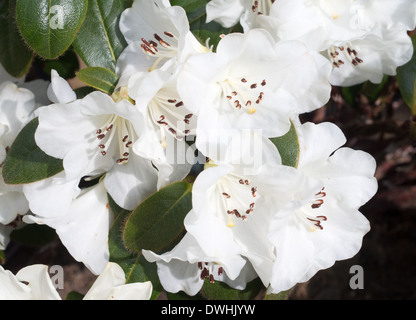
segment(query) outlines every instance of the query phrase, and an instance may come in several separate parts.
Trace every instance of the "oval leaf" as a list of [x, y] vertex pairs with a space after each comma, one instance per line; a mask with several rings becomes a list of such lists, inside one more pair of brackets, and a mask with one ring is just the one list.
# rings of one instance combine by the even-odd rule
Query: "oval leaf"
[[119, 21], [121, 13], [127, 8], [132, 5], [132, 0], [89, 0], [88, 7], [87, 16], [73, 43], [74, 48], [86, 65], [92, 67], [103, 67], [115, 71], [117, 59], [127, 44], [119, 29]]
[[282, 159], [282, 164], [285, 165], [297, 168], [299, 160], [300, 151], [300, 147], [297, 133], [293, 122], [289, 131], [284, 135], [280, 137], [272, 138], [270, 139], [275, 145], [279, 151]]
[[30, 183], [48, 178], [64, 170], [62, 160], [51, 157], [43, 152], [37, 145], [34, 138], [35, 132], [38, 126], [38, 118], [35, 118], [24, 127], [16, 138], [9, 151], [7, 154], [3, 167], [2, 174], [6, 184], [19, 184]]
[[124, 245], [122, 237], [122, 232], [125, 219], [129, 216], [131, 212], [121, 208], [113, 200], [110, 195], [108, 195], [109, 207], [114, 216], [114, 220], [109, 232], [109, 247], [110, 261], [118, 263], [125, 273], [126, 279], [126, 283], [142, 282], [151, 281], [153, 286], [152, 299], [156, 299], [163, 290], [158, 277], [156, 264], [148, 262], [142, 255], [141, 252], [139, 253], [129, 251]]
[[83, 69], [76, 73], [77, 77], [83, 82], [92, 87], [104, 92], [111, 95], [118, 81], [117, 75], [113, 72], [107, 69], [100, 67], [89, 67]]
[[126, 221], [123, 232], [123, 238], [125, 246], [130, 250], [135, 252], [139, 252], [143, 249], [151, 250], [157, 253], [162, 253], [172, 246], [184, 232], [184, 226], [183, 221], [188, 212], [192, 209], [192, 200], [191, 194], [192, 184], [185, 182], [176, 182], [158, 191], [142, 202], [130, 215]]
[[17, 0], [16, 14], [18, 26], [22, 35], [27, 43], [37, 54], [46, 59], [55, 59], [64, 53], [72, 43], [85, 18], [87, 10], [87, 0], [74, 1], [56, 0]]
[[0, 45], [0, 62], [7, 72], [14, 77], [19, 78], [26, 74], [30, 68], [33, 56], [32, 51], [28, 49], [21, 36], [17, 28], [15, 18], [16, 4], [16, 0], [0, 0]]

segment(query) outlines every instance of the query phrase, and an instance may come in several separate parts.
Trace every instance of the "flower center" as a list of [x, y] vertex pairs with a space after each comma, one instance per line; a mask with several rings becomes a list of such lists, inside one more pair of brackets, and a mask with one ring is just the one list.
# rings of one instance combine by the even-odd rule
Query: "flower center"
[[141, 38], [142, 43], [141, 44], [142, 51], [149, 57], [156, 58], [155, 62], [149, 71], [154, 70], [161, 61], [165, 59], [169, 60], [170, 59], [177, 56], [178, 52], [178, 37], [173, 33], [168, 31], [164, 31], [162, 35], [155, 33], [153, 39], [147, 39]]
[[271, 7], [275, 0], [262, 0], [258, 1], [257, 0], [253, 1], [252, 9], [253, 13], [256, 13], [260, 15], [263, 14], [269, 15]]
[[217, 264], [212, 262], [198, 262], [198, 267], [201, 271], [200, 278], [204, 281], [207, 277], [212, 285], [215, 282], [214, 277], [215, 270], [219, 277], [223, 274], [223, 267], [221, 267]]
[[230, 104], [233, 108], [238, 110], [245, 109], [250, 114], [254, 114], [256, 111], [256, 105], [259, 105], [262, 101], [264, 96], [264, 92], [260, 89], [268, 84], [264, 78], [260, 83], [254, 82], [250, 82], [244, 77], [237, 80], [238, 79], [229, 78], [221, 82], [222, 90], [222, 94], [229, 100]]
[[259, 198], [257, 193], [258, 189], [257, 186], [253, 186], [249, 180], [233, 174], [228, 175], [223, 177], [218, 184], [218, 191], [222, 199], [219, 203], [221, 212], [227, 213], [227, 227], [234, 227], [235, 225], [233, 217], [243, 220], [246, 220], [248, 215], [252, 213], [254, 209], [256, 201]]
[[161, 89], [150, 102], [148, 106], [148, 110], [150, 117], [155, 124], [160, 127], [160, 129], [162, 140], [161, 142], [163, 147], [166, 147], [166, 132], [167, 132], [177, 139], [182, 140], [187, 135], [191, 134], [194, 127], [194, 115], [187, 110], [177, 94], [172, 92], [171, 90]]
[[120, 157], [116, 161], [117, 164], [124, 164], [128, 162], [130, 152], [130, 148], [137, 137], [130, 121], [113, 114], [114, 115], [109, 115], [103, 126], [96, 130], [96, 136], [99, 141], [99, 146], [100, 152], [102, 156], [106, 156], [109, 152], [109, 148], [117, 144], [119, 152]]
[[314, 210], [319, 209], [324, 203], [324, 199], [326, 196], [326, 192], [324, 192], [325, 188], [323, 187], [320, 192], [317, 193], [312, 201], [312, 203], [307, 205], [296, 211], [298, 218], [308, 227], [311, 232], [318, 230], [323, 230], [322, 222], [327, 221], [327, 217], [323, 215], [317, 215], [311, 214], [311, 209]]
[[328, 54], [332, 63], [333, 66], [337, 68], [341, 67], [344, 63], [340, 56], [340, 52], [342, 52], [344, 57], [354, 66], [358, 66], [359, 64], [363, 63], [363, 60], [358, 57], [358, 53], [356, 49], [349, 43], [348, 43], [344, 46], [335, 47], [337, 46], [331, 46], [328, 50]]

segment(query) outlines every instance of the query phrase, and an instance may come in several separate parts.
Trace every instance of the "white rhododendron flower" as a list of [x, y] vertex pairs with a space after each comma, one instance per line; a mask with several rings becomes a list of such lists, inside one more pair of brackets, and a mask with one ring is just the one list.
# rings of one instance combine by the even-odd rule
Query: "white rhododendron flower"
[[304, 45], [296, 41], [276, 43], [265, 30], [252, 30], [246, 34], [229, 34], [219, 42], [216, 53], [204, 53], [191, 56], [184, 65], [178, 79], [178, 90], [183, 102], [193, 113], [198, 115], [197, 126], [197, 135], [201, 133], [206, 135], [227, 129], [262, 129], [265, 136], [272, 137], [283, 135], [290, 127], [289, 117], [319, 108], [329, 100], [330, 88], [328, 78], [330, 71], [330, 65], [319, 53], [308, 52]]
[[137, 73], [151, 71], [163, 67], [165, 63], [176, 64], [182, 62], [191, 54], [196, 52], [207, 51], [208, 49], [200, 44], [190, 31], [189, 24], [185, 11], [182, 7], [170, 5], [169, 1], [163, 0], [136, 0], [131, 8], [126, 9], [123, 13], [120, 19], [120, 29], [128, 44], [117, 61], [117, 72], [120, 76], [118, 86], [125, 86], [131, 76]]
[[[143, 255], [148, 261], [157, 263], [159, 278], [164, 289], [168, 292], [175, 293], [182, 291], [194, 297], [201, 289], [206, 278], [211, 283], [218, 281], [223, 282], [233, 288], [240, 290], [244, 290], [247, 283], [257, 277], [257, 275], [251, 265], [245, 261], [242, 257], [236, 256], [204, 256], [204, 252], [198, 244], [191, 234], [187, 233], [175, 248], [166, 253], [159, 255], [147, 250], [142, 251]], [[227, 269], [230, 264], [233, 268]]]
[[[48, 272], [48, 266], [39, 264], [24, 267], [15, 275], [0, 266], [0, 281], [2, 285], [0, 288], [0, 300], [61, 300], [61, 298], [56, 290]], [[114, 263], [110, 262], [106, 266], [102, 273], [98, 277], [83, 299], [84, 300], [149, 300], [153, 289], [151, 282], [126, 284], [125, 274], [121, 267]]]
[[[280, 156], [274, 144], [262, 136], [255, 133], [245, 132], [240, 135], [236, 133], [223, 153], [214, 158], [214, 154], [208, 155], [213, 163], [209, 162], [204, 171], [199, 174], [194, 183], [192, 191], [192, 198], [193, 210], [189, 212], [184, 221], [186, 230], [192, 235], [206, 257], [217, 258], [230, 279], [234, 280], [241, 270], [241, 263], [228, 263], [223, 259], [234, 257], [233, 261], [240, 261], [237, 259], [247, 258], [263, 282], [267, 283], [274, 260], [275, 245], [268, 239], [268, 232], [276, 205], [281, 208], [291, 199], [285, 195], [296, 189], [301, 183], [295, 169], [290, 167], [282, 166]], [[301, 192], [306, 192], [310, 190], [306, 188]]]
[[297, 191], [293, 194], [288, 194], [294, 201], [282, 210], [276, 210], [270, 224], [269, 237], [275, 245], [275, 259], [269, 291], [280, 292], [291, 288], [297, 283], [309, 280], [317, 271], [331, 267], [336, 261], [351, 258], [360, 250], [363, 236], [371, 229], [368, 220], [359, 212], [359, 208], [367, 202], [377, 192], [377, 182], [374, 176], [376, 164], [374, 158], [367, 153], [344, 147], [340, 148], [346, 141], [340, 129], [331, 123], [323, 123], [318, 125], [307, 123], [297, 127], [301, 147], [299, 163], [297, 169], [301, 175], [305, 175], [316, 186], [315, 191], [307, 196], [301, 191], [310, 186], [299, 184]]
[[[63, 159], [64, 166], [67, 179], [82, 178], [83, 176], [106, 173], [104, 182], [108, 191], [117, 203], [122, 207], [132, 209], [136, 207], [141, 200], [155, 190], [157, 181], [157, 172], [152, 165], [151, 161], [136, 154], [132, 151], [133, 144], [141, 137], [143, 130], [143, 118], [141, 113], [132, 103], [125, 99], [116, 102], [109, 96], [100, 92], [93, 92], [82, 99], [63, 104], [59, 103], [48, 106], [39, 111], [39, 125], [35, 135], [36, 142], [42, 150], [53, 157]], [[149, 149], [150, 158], [153, 154]]]
[[413, 1], [406, 0], [393, 2], [357, 0], [333, 1], [276, 0], [268, 17], [260, 18], [257, 26], [267, 28], [278, 40], [298, 40], [304, 42], [310, 48], [321, 51], [332, 62], [333, 70], [330, 79], [331, 84], [339, 86], [351, 86], [369, 80], [375, 83], [380, 83], [384, 74], [392, 76], [396, 74], [396, 68], [410, 60], [413, 50], [412, 43], [406, 32], [415, 28], [416, 19], [414, 13], [416, 9]]

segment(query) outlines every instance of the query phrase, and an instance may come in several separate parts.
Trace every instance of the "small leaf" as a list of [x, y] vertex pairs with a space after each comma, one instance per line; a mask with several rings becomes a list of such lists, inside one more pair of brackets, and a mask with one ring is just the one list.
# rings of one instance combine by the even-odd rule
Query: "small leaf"
[[209, 300], [251, 300], [255, 298], [264, 288], [263, 284], [258, 277], [247, 284], [246, 289], [242, 290], [233, 289], [223, 282], [216, 281], [215, 283], [210, 283], [208, 279], [205, 280], [203, 287], [201, 291], [202, 296]]
[[16, 0], [0, 0], [0, 49], [0, 62], [7, 72], [14, 77], [19, 78], [25, 75], [29, 70], [33, 57], [33, 53], [25, 44], [18, 30], [15, 18], [16, 4]]
[[115, 72], [117, 59], [127, 45], [125, 40], [119, 29], [119, 23], [120, 15], [124, 10], [132, 5], [132, 0], [89, 0], [88, 4], [88, 8], [85, 20], [73, 43], [74, 48], [86, 65], [90, 67], [103, 67]]
[[37, 54], [46, 59], [55, 59], [63, 54], [69, 47], [72, 43], [85, 18], [87, 10], [87, 0], [70, 1], [58, 0], [17, 0], [16, 16], [19, 29], [26, 42]]
[[75, 300], [73, 301], [78, 300], [83, 300], [84, 296], [84, 295], [76, 291], [72, 291], [68, 293], [65, 299], [66, 300]]
[[38, 118], [35, 118], [24, 127], [16, 138], [7, 155], [4, 163], [2, 172], [4, 180], [6, 184], [20, 184], [29, 183], [45, 179], [63, 171], [63, 163], [61, 159], [54, 158], [44, 153], [37, 145], [34, 138], [35, 132], [38, 126]]
[[121, 208], [114, 202], [110, 195], [108, 195], [109, 207], [115, 218], [109, 232], [109, 243], [110, 261], [118, 263], [125, 273], [126, 277], [126, 283], [151, 281], [153, 286], [152, 299], [155, 299], [159, 296], [163, 289], [159, 281], [156, 264], [148, 262], [140, 253], [135, 253], [128, 250], [124, 245], [122, 238], [122, 229], [125, 219], [129, 216], [131, 212]]
[[413, 47], [415, 48], [412, 59], [406, 64], [402, 66], [397, 69], [397, 80], [401, 94], [404, 100], [409, 107], [413, 116], [416, 116], [416, 33], [412, 37]]
[[297, 168], [299, 160], [300, 152], [300, 147], [297, 132], [293, 122], [289, 131], [284, 135], [280, 137], [273, 138], [269, 139], [275, 144], [281, 156], [283, 165], [289, 166]]
[[126, 248], [134, 252], [139, 252], [143, 249], [151, 250], [156, 253], [162, 253], [171, 248], [173, 243], [177, 242], [185, 230], [183, 222], [184, 218], [192, 208], [192, 201], [191, 196], [192, 184], [185, 182], [177, 182], [171, 184], [155, 193], [142, 202], [130, 215], [126, 221], [123, 232], [123, 238]]
[[83, 69], [76, 73], [77, 77], [83, 82], [92, 87], [111, 95], [118, 81], [118, 78], [116, 74], [110, 70], [100, 67], [89, 67]]

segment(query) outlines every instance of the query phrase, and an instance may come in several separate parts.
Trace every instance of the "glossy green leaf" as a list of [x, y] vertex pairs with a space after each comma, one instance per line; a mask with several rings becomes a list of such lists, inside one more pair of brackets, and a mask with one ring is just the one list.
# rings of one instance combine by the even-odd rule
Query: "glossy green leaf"
[[282, 159], [282, 164], [285, 165], [297, 168], [299, 160], [300, 152], [300, 147], [298, 137], [295, 126], [292, 124], [289, 131], [284, 135], [280, 137], [272, 138], [270, 139], [275, 145], [279, 151]]
[[179, 240], [185, 231], [183, 221], [185, 217], [192, 208], [192, 198], [191, 196], [192, 184], [185, 182], [176, 182], [163, 188], [146, 199], [130, 214], [125, 223], [123, 234], [124, 245], [130, 250], [134, 252], [141, 252], [142, 248], [158, 253], [162, 253], [171, 248], [173, 244]]
[[121, 13], [127, 8], [132, 5], [132, 0], [89, 0], [88, 5], [88, 9], [86, 18], [73, 44], [76, 51], [87, 66], [94, 67], [103, 67], [115, 72], [116, 63], [119, 56], [127, 44], [119, 29], [119, 21]]
[[406, 64], [402, 66], [397, 69], [397, 80], [401, 94], [404, 100], [409, 107], [413, 116], [416, 116], [416, 33], [412, 37], [413, 46], [415, 49], [412, 59]]
[[46, 59], [55, 59], [63, 54], [69, 47], [72, 43], [86, 16], [88, 0], [69, 1], [63, 0], [17, 0], [16, 14], [19, 30], [26, 42], [37, 54]]
[[110, 261], [114, 262], [120, 265], [125, 273], [126, 277], [126, 283], [151, 281], [153, 286], [152, 299], [158, 298], [163, 289], [159, 281], [156, 264], [148, 262], [142, 255], [141, 252], [132, 252], [125, 247], [122, 238], [122, 233], [124, 222], [131, 212], [120, 208], [108, 194], [109, 203], [109, 207], [114, 216], [114, 220], [109, 233], [109, 245]]
[[35, 132], [38, 126], [38, 118], [35, 118], [24, 127], [16, 138], [7, 155], [4, 163], [2, 172], [4, 180], [7, 184], [21, 184], [35, 182], [55, 175], [63, 170], [63, 163], [61, 159], [54, 158], [44, 153], [37, 145], [34, 138]]
[[25, 75], [30, 68], [33, 57], [33, 53], [25, 44], [17, 28], [15, 15], [16, 7], [16, 0], [0, 0], [0, 49], [0, 62], [7, 72], [14, 77], [19, 78]]
[[89, 67], [83, 69], [76, 73], [77, 77], [83, 82], [92, 87], [111, 95], [118, 81], [118, 77], [113, 71], [100, 67]]

